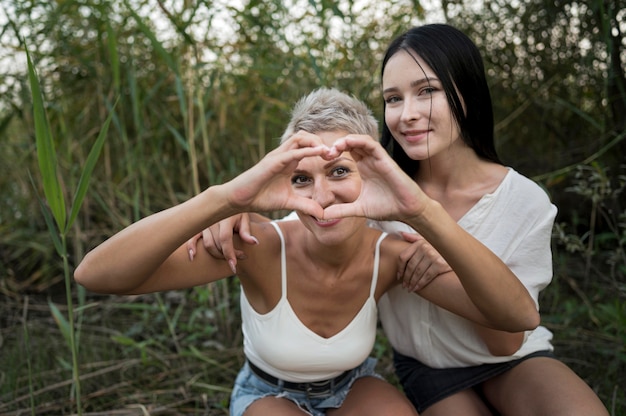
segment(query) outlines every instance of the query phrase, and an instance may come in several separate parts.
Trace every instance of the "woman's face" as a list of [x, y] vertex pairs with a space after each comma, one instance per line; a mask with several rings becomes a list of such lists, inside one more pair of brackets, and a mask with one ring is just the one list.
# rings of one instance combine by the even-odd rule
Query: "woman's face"
[[411, 159], [416, 160], [424, 160], [435, 156], [455, 143], [461, 143], [459, 130], [448, 103], [445, 92], [440, 81], [430, 67], [418, 56], [400, 49], [388, 61], [383, 73], [382, 80], [383, 98], [385, 102], [385, 121], [392, 135]]
[[[321, 207], [325, 208], [334, 204], [353, 202], [360, 194], [362, 181], [357, 169], [357, 165], [350, 153], [345, 152], [337, 158], [329, 161], [319, 157], [309, 157], [300, 161], [292, 176], [292, 186], [295, 192], [301, 196], [310, 198], [318, 202]], [[309, 215], [298, 212], [298, 216], [304, 225], [316, 236], [318, 240], [327, 244], [335, 244], [341, 242], [354, 232], [357, 227], [363, 226], [365, 222], [364, 218], [349, 217], [337, 219], [330, 219], [322, 220]], [[316, 133], [327, 146], [331, 147], [336, 140], [348, 134], [343, 131]]]

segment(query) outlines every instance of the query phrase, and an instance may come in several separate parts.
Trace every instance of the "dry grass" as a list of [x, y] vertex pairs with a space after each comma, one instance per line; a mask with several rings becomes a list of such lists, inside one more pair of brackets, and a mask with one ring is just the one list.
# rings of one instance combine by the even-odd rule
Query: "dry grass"
[[[157, 302], [153, 296], [121, 298], [117, 297], [94, 298], [92, 306], [84, 311], [80, 332], [80, 376], [82, 391], [83, 415], [228, 415], [228, 402], [233, 381], [244, 359], [241, 347], [241, 335], [237, 323], [228, 336], [220, 329], [211, 335], [193, 338], [184, 324], [200, 307], [188, 292], [186, 296], [173, 296], [165, 299], [167, 310], [178, 316], [175, 341], [161, 313], [154, 306]], [[45, 296], [22, 296], [5, 294], [0, 299], [2, 354], [0, 397], [0, 415], [7, 416], [27, 415], [69, 415], [76, 411], [71, 398], [72, 378], [68, 348], [50, 312]], [[379, 363], [379, 371], [395, 382], [390, 357], [385, 353]], [[207, 314], [204, 321], [199, 320], [193, 325], [217, 327], [217, 315]], [[382, 355], [387, 347], [379, 343], [377, 350]], [[238, 316], [238, 311], [230, 311]]]

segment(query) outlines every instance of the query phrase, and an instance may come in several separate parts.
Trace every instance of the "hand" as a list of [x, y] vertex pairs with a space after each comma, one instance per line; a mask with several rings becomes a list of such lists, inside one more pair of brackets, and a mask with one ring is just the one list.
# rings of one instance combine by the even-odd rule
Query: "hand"
[[282, 210], [296, 210], [319, 218], [323, 217], [323, 209], [317, 202], [310, 198], [301, 196], [295, 192], [291, 182], [294, 171], [301, 160], [307, 157], [320, 157], [329, 160], [330, 150], [317, 135], [301, 131], [292, 136], [277, 148], [269, 153], [255, 165], [232, 180], [221, 186], [221, 190], [233, 212], [264, 212]]
[[245, 259], [246, 255], [243, 251], [235, 249], [233, 243], [233, 234], [238, 233], [241, 239], [248, 244], [258, 244], [258, 240], [250, 234], [250, 219], [249, 214], [243, 213], [228, 218], [202, 231], [187, 241], [186, 246], [189, 254], [190, 262], [195, 257], [198, 240], [202, 240], [203, 246], [209, 253], [213, 257], [227, 259], [233, 273], [236, 274], [236, 265], [238, 259]]
[[337, 157], [343, 152], [349, 151], [357, 163], [358, 169], [363, 181], [360, 195], [356, 200], [350, 203], [331, 205], [324, 210], [324, 218], [336, 218], [352, 216], [366, 217], [371, 219], [384, 220], [398, 220], [408, 223], [411, 218], [419, 217], [429, 199], [422, 191], [412, 178], [405, 174], [379, 143], [367, 135], [349, 135], [336, 141], [330, 151], [329, 157]]
[[400, 232], [405, 241], [412, 243], [409, 247], [402, 252], [398, 260], [398, 279], [402, 279], [402, 286], [410, 292], [418, 291], [426, 286], [437, 277], [452, 270], [445, 260], [423, 237], [415, 233]]

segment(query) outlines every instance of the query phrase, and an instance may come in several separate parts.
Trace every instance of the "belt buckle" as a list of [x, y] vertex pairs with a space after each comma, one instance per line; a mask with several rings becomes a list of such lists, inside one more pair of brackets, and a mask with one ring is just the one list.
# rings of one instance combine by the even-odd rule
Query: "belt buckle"
[[332, 388], [333, 384], [333, 380], [327, 380], [319, 382], [312, 382], [306, 383], [306, 389], [307, 396], [312, 397], [320, 396], [325, 395], [331, 393]]

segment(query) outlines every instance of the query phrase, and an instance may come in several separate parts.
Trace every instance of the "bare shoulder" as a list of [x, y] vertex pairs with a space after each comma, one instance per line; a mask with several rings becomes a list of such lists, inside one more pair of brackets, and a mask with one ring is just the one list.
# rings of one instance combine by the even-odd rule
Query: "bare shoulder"
[[274, 226], [269, 222], [256, 223], [252, 222], [250, 225], [250, 234], [252, 235], [258, 240], [259, 244], [249, 244], [241, 240], [241, 239], [237, 233], [234, 237], [234, 242], [235, 248], [243, 251], [248, 256], [253, 256], [261, 258], [268, 253], [275, 253], [276, 249], [280, 247], [280, 238]]
[[381, 245], [381, 256], [387, 257], [388, 256], [396, 258], [400, 253], [411, 244], [407, 242], [399, 235], [395, 234], [388, 234], [382, 242]]

